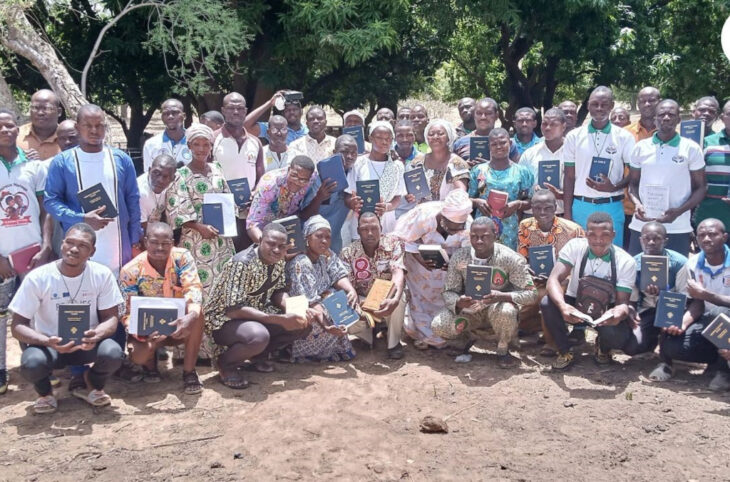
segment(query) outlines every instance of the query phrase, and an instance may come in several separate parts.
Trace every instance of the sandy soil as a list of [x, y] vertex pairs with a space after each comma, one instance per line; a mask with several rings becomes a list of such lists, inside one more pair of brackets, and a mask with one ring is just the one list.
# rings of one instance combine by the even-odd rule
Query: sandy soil
[[[610, 368], [594, 366], [587, 344], [577, 366], [566, 374], [550, 373], [533, 339], [522, 344], [522, 366], [512, 370], [498, 369], [494, 353], [478, 349], [471, 364], [457, 365], [444, 352], [420, 352], [408, 347], [403, 361], [387, 361], [382, 339], [372, 352], [361, 344], [354, 362], [337, 364], [279, 365], [273, 374], [250, 373], [251, 388], [238, 392], [221, 386], [211, 368], [200, 369], [206, 388], [200, 397], [181, 394], [180, 368], [163, 369], [163, 382], [157, 385], [114, 381], [107, 387], [114, 400], [111, 407], [95, 411], [67, 394], [68, 375], [63, 372], [59, 412], [37, 417], [30, 408], [34, 393], [18, 374], [18, 344], [9, 337], [10, 392], [0, 399], [0, 480], [64, 481], [97, 480], [552, 480], [730, 480], [730, 396], [710, 393], [705, 389], [709, 380], [700, 367], [681, 367], [675, 380], [659, 386], [646, 379], [656, 360], [622, 358]], [[426, 414], [447, 419], [449, 434], [420, 433], [418, 424]]]

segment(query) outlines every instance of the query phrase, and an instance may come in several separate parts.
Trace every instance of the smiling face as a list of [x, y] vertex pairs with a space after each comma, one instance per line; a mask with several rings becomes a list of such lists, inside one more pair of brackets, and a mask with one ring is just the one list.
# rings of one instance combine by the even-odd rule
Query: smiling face
[[617, 126], [622, 127], [626, 127], [631, 123], [629, 113], [624, 108], [618, 107], [613, 110], [611, 114], [610, 119], [611, 123]]
[[291, 165], [288, 170], [286, 181], [286, 185], [290, 192], [298, 192], [308, 187], [312, 176], [312, 172], [298, 165]]
[[608, 253], [615, 236], [614, 230], [611, 224], [607, 222], [602, 222], [600, 223], [588, 223], [587, 228], [587, 238], [589, 246], [594, 255], [599, 256], [603, 256]]
[[205, 137], [199, 136], [188, 142], [188, 147], [193, 155], [193, 159], [198, 162], [206, 162], [210, 155], [212, 149], [212, 145], [210, 141]]
[[325, 130], [327, 125], [325, 112], [320, 108], [312, 108], [307, 112], [306, 121], [307, 127], [311, 136], [313, 137], [317, 137], [323, 134]]
[[494, 231], [494, 227], [483, 224], [472, 224], [470, 231], [470, 241], [475, 253], [478, 258], [486, 258], [493, 249], [496, 238], [496, 234]]
[[705, 123], [706, 126], [711, 126], [717, 118], [718, 114], [718, 107], [713, 101], [705, 99], [698, 101], [693, 111], [693, 118], [701, 120]]
[[533, 215], [540, 226], [551, 226], [554, 220], [557, 207], [555, 199], [556, 198], [545, 195], [535, 195], [532, 200], [531, 207]]
[[269, 122], [267, 133], [270, 143], [277, 145], [285, 144], [288, 133], [288, 127], [287, 120], [280, 116], [272, 116]]
[[426, 134], [426, 139], [428, 143], [432, 150], [439, 150], [448, 149], [449, 138], [446, 130], [443, 126], [439, 125], [432, 125]]
[[184, 108], [181, 102], [175, 99], [171, 99], [162, 104], [161, 115], [162, 121], [168, 130], [173, 131], [182, 129], [185, 118]]
[[602, 90], [598, 90], [593, 92], [589, 98], [588, 105], [588, 110], [591, 117], [596, 123], [602, 124], [610, 120], [609, 117], [614, 106], [614, 102], [609, 92]]
[[259, 255], [265, 265], [273, 265], [284, 259], [288, 248], [287, 235], [279, 231], [273, 230], [267, 230], [262, 236], [259, 248]]
[[510, 139], [508, 133], [502, 133], [495, 136], [490, 136], [489, 140], [489, 144], [490, 156], [492, 160], [501, 160], [508, 159], [509, 155], [510, 147]]
[[75, 267], [83, 265], [95, 252], [94, 241], [92, 235], [78, 229], [70, 229], [66, 234], [61, 245], [61, 252], [63, 263], [70, 267]]

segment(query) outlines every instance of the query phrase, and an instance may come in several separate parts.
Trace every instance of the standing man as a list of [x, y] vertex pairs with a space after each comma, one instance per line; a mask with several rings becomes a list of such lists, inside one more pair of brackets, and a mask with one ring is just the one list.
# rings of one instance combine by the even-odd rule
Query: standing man
[[307, 112], [306, 117], [306, 122], [308, 130], [308, 134], [298, 139], [290, 144], [291, 156], [302, 155], [309, 157], [316, 164], [321, 160], [332, 156], [334, 149], [335, 138], [326, 134], [327, 121], [325, 112], [320, 106], [311, 106]]
[[537, 114], [533, 108], [529, 107], [522, 107], [516, 111], [514, 119], [515, 134], [513, 140], [520, 155], [527, 149], [542, 141], [542, 139], [534, 132], [537, 124]]
[[406, 120], [410, 120], [411, 111], [412, 111], [411, 107], [407, 106], [401, 106], [397, 111], [397, 121]]
[[613, 109], [610, 116], [610, 120], [613, 125], [623, 128], [628, 126], [631, 124], [629, 112], [623, 107], [620, 106]]
[[284, 99], [284, 108], [281, 114], [285, 119], [287, 124], [286, 144], [288, 145], [297, 139], [305, 136], [308, 132], [308, 128], [301, 123], [302, 111], [302, 106], [299, 100], [286, 101], [284, 95], [284, 91], [278, 91], [265, 103], [250, 112], [245, 119], [245, 127], [248, 132], [255, 136], [267, 139], [270, 143], [271, 139], [269, 133], [271, 117], [269, 123], [257, 121], [266, 111], [275, 106], [278, 98]]
[[232, 92], [225, 96], [223, 100], [222, 110], [225, 120], [223, 127], [218, 131], [214, 132], [213, 159], [220, 164], [226, 180], [232, 180], [246, 177], [252, 190], [264, 172], [263, 157], [263, 150], [260, 140], [254, 135], [250, 135], [244, 126], [247, 111], [245, 98], [237, 92]]
[[713, 123], [717, 120], [718, 115], [720, 111], [720, 106], [718, 100], [713, 96], [706, 96], [698, 99], [692, 112], [693, 119], [703, 121], [705, 126], [705, 137], [714, 134], [712, 127]]
[[[631, 154], [635, 143], [633, 136], [624, 129], [613, 126], [609, 120], [610, 113], [614, 106], [613, 94], [610, 88], [599, 85], [590, 95], [587, 107], [592, 119], [589, 124], [573, 130], [566, 136], [564, 148], [564, 201], [565, 217], [586, 228], [588, 216], [594, 212], [601, 211], [608, 212], [613, 220], [613, 227], [618, 233], [623, 233], [625, 219], [622, 201], [624, 197], [623, 190], [628, 184], [628, 177], [624, 173], [624, 165], [629, 163]], [[600, 180], [588, 178], [594, 158], [610, 159], [608, 176], [601, 175]]]
[[286, 119], [279, 115], [274, 115], [270, 117], [267, 130], [267, 134], [269, 142], [263, 149], [264, 163], [264, 171], [266, 172], [277, 169], [287, 168], [290, 161], [287, 142], [287, 138], [288, 128]]
[[395, 124], [396, 120], [395, 115], [392, 110], [386, 107], [381, 107], [376, 113], [376, 121], [383, 121], [390, 122], [395, 129]]
[[[704, 199], [707, 188], [707, 181], [705, 175], [705, 164], [701, 148], [694, 141], [681, 137], [675, 130], [680, 121], [679, 106], [674, 100], [668, 99], [660, 102], [656, 109], [656, 120], [657, 132], [649, 139], [645, 139], [636, 144], [632, 154], [629, 192], [636, 207], [635, 213], [629, 227], [631, 231], [629, 253], [635, 255], [641, 252], [640, 233], [643, 226], [647, 221], [656, 221], [663, 224], [668, 234], [667, 248], [686, 256], [689, 254], [692, 227], [690, 218], [692, 209]], [[658, 204], [662, 212], [658, 212], [654, 204]]]
[[149, 138], [144, 144], [143, 153], [144, 172], [148, 172], [153, 161], [159, 154], [167, 154], [173, 157], [176, 161], [179, 167], [186, 165], [192, 160], [192, 155], [186, 141], [184, 124], [185, 118], [183, 103], [176, 99], [168, 99], [161, 105], [161, 117], [165, 127], [164, 131]]
[[476, 106], [476, 102], [475, 99], [469, 97], [465, 97], [460, 99], [457, 105], [458, 112], [462, 122], [456, 126], [456, 132], [457, 138], [462, 137], [469, 134], [476, 129], [474, 118], [474, 110]]
[[215, 131], [220, 129], [223, 125], [225, 121], [223, 116], [220, 112], [216, 111], [207, 111], [201, 115], [199, 119], [201, 124], [208, 126], [211, 130]]
[[[58, 98], [54, 92], [43, 88], [32, 95], [30, 103], [30, 122], [20, 127], [17, 144], [22, 149], [34, 159], [47, 160], [52, 158], [61, 151], [57, 143], [56, 131], [58, 126], [58, 120], [61, 114], [61, 106]], [[37, 157], [32, 155], [35, 150]]]
[[76, 126], [76, 122], [73, 120], [67, 119], [58, 124], [56, 132], [56, 137], [57, 143], [61, 151], [64, 151], [78, 145], [78, 132]]
[[160, 154], [154, 158], [150, 167], [149, 171], [144, 173], [137, 178], [137, 182], [140, 195], [140, 219], [143, 230], [146, 230], [147, 224], [161, 221], [166, 222], [163, 218], [165, 214], [166, 206], [165, 202], [167, 189], [174, 179], [176, 174], [177, 164], [176, 160], [169, 154]]
[[565, 134], [571, 131], [576, 127], [577, 123], [577, 115], [578, 109], [577, 105], [573, 102], [569, 100], [565, 100], [559, 104], [558, 108], [563, 111], [566, 117], [566, 129]]
[[[476, 136], [487, 137], [494, 128], [496, 122], [499, 117], [499, 107], [496, 101], [490, 98], [484, 98], [477, 102], [474, 110], [475, 130], [469, 134], [459, 138], [455, 141], [453, 151], [467, 161], [470, 159], [470, 138]], [[509, 159], [514, 162], [518, 162], [520, 155], [518, 150], [514, 142], [510, 142], [509, 155]], [[490, 159], [483, 159], [470, 162], [475, 165], [485, 162]]]
[[425, 127], [430, 121], [426, 107], [421, 104], [416, 104], [411, 110], [409, 118], [413, 124], [416, 140], [416, 148], [423, 153], [428, 153], [429, 149], [425, 139]]
[[714, 218], [720, 220], [726, 226], [730, 226], [730, 100], [724, 106], [720, 117], [724, 125], [724, 129], [705, 138], [705, 149], [704, 153], [706, 166], [706, 173], [708, 185], [706, 197], [701, 201], [696, 210], [694, 220], [696, 225], [708, 218]]

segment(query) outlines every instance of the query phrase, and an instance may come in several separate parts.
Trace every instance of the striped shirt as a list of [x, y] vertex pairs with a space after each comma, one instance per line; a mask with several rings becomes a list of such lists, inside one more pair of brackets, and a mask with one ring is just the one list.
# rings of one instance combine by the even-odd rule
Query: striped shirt
[[730, 226], [730, 205], [722, 201], [722, 197], [728, 197], [728, 191], [730, 184], [730, 136], [725, 129], [717, 133], [705, 137], [705, 150], [704, 150], [708, 188], [706, 197], [698, 206], [695, 215], [696, 224], [707, 218], [716, 218], [721, 220], [726, 226]]

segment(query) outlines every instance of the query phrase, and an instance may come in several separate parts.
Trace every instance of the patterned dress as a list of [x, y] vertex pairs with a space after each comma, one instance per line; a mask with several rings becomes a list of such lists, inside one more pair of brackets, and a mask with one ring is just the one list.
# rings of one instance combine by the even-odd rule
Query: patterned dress
[[[305, 295], [312, 306], [319, 303], [334, 290], [333, 285], [339, 280], [348, 276], [348, 270], [344, 263], [330, 250], [328, 257], [321, 256], [314, 264], [306, 254], [299, 254], [287, 264], [287, 275], [291, 284], [289, 296]], [[313, 323], [311, 332], [307, 338], [295, 341], [293, 345], [293, 357], [298, 361], [313, 360], [342, 361], [354, 358], [355, 352], [347, 336], [338, 336], [327, 333], [319, 323]]]
[[469, 173], [470, 167], [468, 163], [456, 154], [452, 154], [446, 166], [442, 169], [430, 169], [425, 166], [425, 162], [426, 154], [420, 154], [409, 164], [408, 171], [423, 166], [426, 177], [430, 187], [431, 194], [430, 198], [425, 198], [420, 202], [433, 201], [442, 201], [452, 190], [456, 189], [455, 181], [462, 180], [468, 187], [469, 179]]
[[[531, 171], [523, 166], [511, 162], [505, 170], [494, 170], [488, 162], [475, 166], [471, 171], [469, 185], [469, 197], [487, 199], [490, 190], [502, 191], [508, 193], [508, 203], [517, 200], [522, 196], [531, 197], [534, 179]], [[498, 241], [514, 250], [517, 246], [518, 213], [502, 219], [491, 216], [497, 226], [499, 231]], [[476, 218], [481, 217], [481, 213], [477, 209]]]
[[224, 178], [222, 168], [216, 163], [209, 163], [211, 171], [208, 176], [194, 172], [187, 166], [178, 169], [175, 179], [167, 191], [167, 219], [171, 220], [174, 229], [182, 228], [182, 234], [179, 245], [189, 250], [192, 254], [196, 263], [203, 288], [204, 298], [208, 296], [214, 280], [222, 271], [224, 265], [236, 252], [231, 238], [218, 237], [213, 239], [204, 239], [198, 231], [183, 226], [185, 222], [202, 220], [202, 206], [204, 193], [225, 193], [230, 192]]

